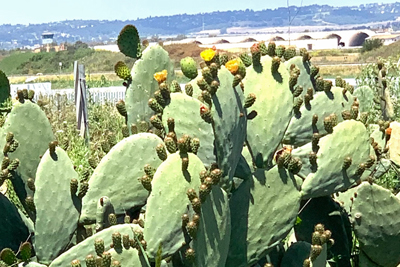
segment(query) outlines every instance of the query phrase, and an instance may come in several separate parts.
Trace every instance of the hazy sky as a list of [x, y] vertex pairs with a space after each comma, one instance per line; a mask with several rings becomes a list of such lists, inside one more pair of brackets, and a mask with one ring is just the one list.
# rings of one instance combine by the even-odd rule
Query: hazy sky
[[[247, 9], [259, 10], [286, 6], [286, 1], [282, 0], [222, 0], [202, 0], [198, 1], [188, 0], [143, 0], [139, 1], [129, 0], [35, 0], [2, 0], [0, 11], [0, 24], [30, 24], [77, 19], [85, 19], [124, 20], [142, 18], [153, 16], [158, 16], [180, 14], [184, 13], [191, 14], [205, 12]], [[303, 5], [322, 4], [326, 4], [334, 6], [357, 5], [374, 2], [381, 2], [372, 0], [337, 0], [333, 1], [319, 0], [303, 0]], [[290, 5], [300, 5], [301, 0], [289, 0]], [[382, 3], [393, 3], [397, 0], [386, 0]]]

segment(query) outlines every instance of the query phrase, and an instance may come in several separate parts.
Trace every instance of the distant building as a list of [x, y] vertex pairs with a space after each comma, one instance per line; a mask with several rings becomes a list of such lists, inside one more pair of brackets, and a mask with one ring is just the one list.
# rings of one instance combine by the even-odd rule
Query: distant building
[[43, 33], [42, 34], [42, 45], [44, 46], [50, 44], [52, 44], [54, 41], [54, 33], [49, 32], [45, 32]]
[[389, 34], [381, 34], [375, 35], [371, 37], [367, 38], [368, 39], [378, 39], [382, 40], [384, 45], [388, 45], [395, 42], [400, 40], [400, 33], [391, 33], [393, 34], [387, 33]]

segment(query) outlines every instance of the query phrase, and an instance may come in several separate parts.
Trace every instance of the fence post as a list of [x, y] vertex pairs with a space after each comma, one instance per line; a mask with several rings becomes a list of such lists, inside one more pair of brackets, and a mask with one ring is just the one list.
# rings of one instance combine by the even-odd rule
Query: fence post
[[74, 61], [74, 78], [75, 100], [76, 111], [77, 125], [77, 129], [80, 130], [80, 135], [85, 138], [86, 144], [89, 145], [88, 115], [87, 108], [86, 90], [85, 69], [84, 65], [78, 64], [78, 61]]

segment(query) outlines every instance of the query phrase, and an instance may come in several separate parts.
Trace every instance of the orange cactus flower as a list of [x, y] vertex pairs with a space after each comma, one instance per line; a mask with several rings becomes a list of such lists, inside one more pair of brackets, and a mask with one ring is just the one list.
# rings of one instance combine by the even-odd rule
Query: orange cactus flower
[[213, 49], [207, 49], [203, 51], [200, 54], [201, 58], [206, 62], [210, 62], [214, 57], [216, 53]]
[[161, 83], [165, 81], [166, 81], [168, 73], [167, 74], [167, 70], [163, 70], [163, 71], [155, 73], [154, 76], [154, 78], [158, 81], [156, 82]]
[[390, 127], [385, 130], [386, 135], [390, 136], [392, 131], [392, 127], [391, 129]]
[[238, 71], [239, 67], [239, 63], [237, 59], [234, 59], [229, 61], [225, 64], [225, 66], [233, 75], [236, 75]]
[[215, 45], [212, 47], [212, 50], [216, 51], [217, 49]]

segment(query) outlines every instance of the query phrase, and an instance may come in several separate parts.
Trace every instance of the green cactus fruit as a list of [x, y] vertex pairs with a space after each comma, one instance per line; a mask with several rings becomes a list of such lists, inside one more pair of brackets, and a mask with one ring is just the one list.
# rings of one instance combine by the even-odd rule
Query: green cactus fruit
[[174, 140], [170, 137], [166, 137], [164, 140], [165, 145], [168, 151], [168, 152], [173, 153], [175, 153], [177, 149], [177, 146]]
[[8, 248], [4, 248], [0, 253], [0, 259], [5, 263], [11, 266], [12, 265], [14, 265], [17, 261], [16, 255], [15, 254], [12, 250]]
[[197, 138], [192, 138], [191, 141], [190, 145], [190, 149], [193, 154], [197, 154], [198, 150], [200, 146], [200, 140]]
[[189, 164], [189, 158], [187, 157], [182, 157], [182, 171], [187, 171]]
[[293, 106], [295, 112], [298, 113], [303, 103], [303, 98], [299, 97], [295, 98]]
[[116, 104], [116, 107], [120, 115], [124, 117], [127, 117], [127, 112], [126, 108], [125, 103], [123, 100], [119, 100]]
[[209, 91], [207, 90], [203, 90], [201, 94], [201, 97], [205, 103], [207, 103], [210, 107], [212, 103], [212, 97]]
[[276, 56], [280, 58], [284, 55], [286, 48], [284, 45], [278, 45], [280, 46], [276, 47], [276, 51], [275, 49]]
[[76, 195], [76, 194], [78, 191], [78, 180], [74, 178], [72, 180], [71, 178], [70, 185], [70, 190], [72, 195]]
[[310, 152], [309, 155], [309, 161], [311, 165], [317, 165], [317, 154], [314, 152]]
[[20, 259], [24, 262], [28, 262], [30, 259], [32, 255], [32, 246], [29, 242], [25, 242], [21, 244], [19, 250], [19, 255]]
[[195, 262], [196, 254], [194, 250], [195, 249], [190, 248], [188, 249], [187, 249], [185, 253], [185, 257], [188, 262], [193, 263]]
[[21, 162], [17, 159], [15, 159], [11, 161], [8, 167], [9, 170], [11, 171], [15, 171], [18, 167], [20, 163]]
[[276, 73], [278, 71], [281, 61], [280, 57], [274, 56], [272, 59], [271, 69], [272, 73]]
[[322, 77], [318, 77], [316, 80], [316, 91], [324, 91], [324, 87], [325, 83], [323, 78]]
[[182, 92], [180, 85], [176, 80], [173, 80], [171, 83], [170, 88], [171, 86], [171, 92]]
[[149, 98], [148, 105], [154, 112], [159, 113], [163, 113], [163, 107], [159, 104], [157, 100], [153, 98], [151, 98], [150, 100]]
[[10, 147], [8, 152], [11, 153], [15, 152], [19, 145], [19, 142], [18, 141], [14, 139], [10, 144]]
[[294, 88], [294, 87], [297, 83], [298, 79], [298, 75], [297, 75], [293, 73], [290, 75], [289, 82], [289, 87], [292, 92]]
[[330, 91], [332, 87], [332, 81], [328, 80], [324, 80], [323, 90], [326, 92], [330, 92]]
[[6, 135], [6, 142], [10, 142], [11, 143], [14, 139], [14, 134], [12, 132], [8, 132]]
[[98, 256], [101, 256], [105, 250], [105, 247], [104, 240], [100, 238], [99, 238], [94, 241], [94, 243], [95, 251]]
[[333, 131], [333, 125], [334, 127], [332, 120], [330, 116], [326, 117], [324, 119], [324, 127], [327, 133], [332, 133]]
[[277, 54], [275, 52], [276, 50], [276, 46], [275, 42], [269, 42], [267, 50], [267, 54], [271, 57], [273, 57]]
[[36, 210], [36, 209], [33, 197], [29, 196], [25, 199], [25, 203], [27, 207], [30, 211], [35, 212]]
[[91, 254], [90, 254], [86, 256], [85, 261], [86, 267], [96, 267], [96, 258]]
[[318, 66], [312, 65], [310, 69], [310, 75], [313, 80], [315, 77], [317, 77], [317, 76], [319, 72], [319, 68]]
[[318, 143], [321, 137], [319, 133], [314, 133], [312, 137], [312, 149], [314, 152], [318, 151], [319, 148]]
[[0, 70], [0, 104], [6, 103], [5, 102], [10, 96], [10, 85], [9, 80], [3, 71]]
[[155, 91], [153, 97], [154, 95], [154, 100], [155, 98], [159, 105], [160, 104], [163, 108], [166, 104], [166, 98], [165, 100], [160, 90], [156, 90], [158, 91]]
[[313, 261], [321, 254], [322, 250], [322, 246], [320, 245], [312, 245], [311, 248], [310, 256], [310, 260]]
[[210, 84], [213, 80], [214, 78], [209, 67], [207, 66], [203, 68], [202, 69], [202, 76], [207, 83]]
[[10, 159], [8, 157], [4, 157], [2, 161], [1, 169], [3, 170], [8, 168], [8, 167], [10, 163]]
[[256, 43], [251, 46], [250, 50], [252, 57], [252, 62], [254, 66], [260, 66], [261, 54], [260, 48], [260, 44], [258, 43]]
[[358, 117], [359, 111], [359, 107], [354, 105], [351, 107], [350, 113], [351, 115], [351, 119], [352, 119], [356, 120]]
[[346, 170], [347, 169], [351, 166], [352, 162], [352, 161], [351, 157], [345, 157], [344, 160], [342, 167], [342, 169]]
[[252, 57], [249, 56], [248, 53], [242, 53], [241, 55], [240, 53], [240, 58], [243, 63], [246, 66], [244, 67], [248, 67], [251, 66], [253, 62], [252, 61]]
[[122, 249], [122, 237], [120, 233], [118, 232], [114, 232], [112, 235], [112, 240], [113, 248], [116, 249]]
[[156, 151], [158, 156], [160, 160], [165, 161], [167, 158], [168, 157], [166, 149], [164, 145], [162, 144], [158, 144], [156, 148]]
[[189, 96], [193, 96], [193, 87], [192, 85], [188, 83], [188, 84], [185, 85], [185, 93]]
[[108, 221], [111, 226], [116, 225], [117, 223], [117, 219], [116, 214], [112, 213], [111, 212], [108, 216]]
[[145, 175], [140, 178], [140, 181], [145, 189], [150, 192], [152, 189], [151, 184], [152, 178], [147, 175]]
[[83, 198], [86, 194], [89, 188], [89, 185], [87, 181], [83, 181], [80, 185], [79, 192], [78, 191], [78, 196], [79, 198]]
[[28, 188], [34, 192], [35, 190], [35, 183], [33, 178], [28, 178], [27, 183]]
[[104, 251], [101, 257], [102, 257], [102, 267], [111, 267], [112, 257], [110, 253], [110, 252], [105, 251], [105, 253]]
[[[297, 97], [301, 95], [303, 91], [303, 87], [299, 85], [295, 87], [293, 91], [293, 96], [296, 97]], [[308, 103], [310, 99], [311, 100], [310, 98], [308, 101]]]
[[35, 94], [35, 91], [33, 90], [29, 90], [28, 93], [28, 98], [30, 101], [34, 101], [33, 100]]
[[117, 42], [120, 52], [129, 57], [134, 58], [140, 58], [141, 56], [141, 44], [138, 32], [136, 27], [132, 25], [126, 25], [121, 31], [118, 37]]
[[212, 123], [213, 121], [212, 115], [210, 110], [207, 106], [203, 105], [201, 105], [200, 108], [200, 115], [203, 120], [208, 123]]
[[296, 56], [296, 48], [291, 46], [287, 48], [286, 48], [283, 54], [284, 59], [287, 61]]
[[221, 54], [219, 56], [220, 65], [222, 66], [226, 64], [229, 60], [229, 58], [227, 54], [225, 53]]
[[253, 105], [256, 100], [256, 97], [254, 93], [249, 93], [251, 94], [247, 95], [246, 100], [245, 98], [244, 108], [249, 108]]
[[195, 190], [196, 189], [191, 188], [189, 189], [188, 189], [186, 193], [188, 197], [189, 200], [191, 201], [196, 198], [198, 198], [197, 194]]
[[345, 86], [345, 81], [339, 76], [337, 76], [335, 80], [335, 85], [336, 87], [340, 87], [344, 88]]
[[198, 224], [193, 221], [189, 221], [191, 222], [187, 223], [186, 227], [189, 234], [192, 238], [195, 238], [197, 233], [198, 228]]
[[158, 115], [153, 115], [150, 119], [150, 123], [157, 129], [163, 130], [164, 128], [163, 124], [161, 120]]
[[122, 61], [118, 61], [115, 65], [114, 68], [115, 74], [120, 78], [127, 81], [131, 81], [132, 80], [132, 76], [131, 75], [130, 70], [127, 65], [123, 62]]
[[342, 111], [342, 116], [343, 120], [348, 120], [352, 119], [352, 116], [350, 110], [346, 110]]
[[291, 173], [295, 174], [299, 173], [302, 167], [302, 163], [301, 159], [296, 157], [297, 158], [292, 157], [288, 165], [288, 169]]
[[198, 85], [200, 89], [204, 91], [205, 90], [209, 91], [210, 90], [210, 86], [206, 80], [206, 79], [202, 77], [197, 80], [197, 85]]

